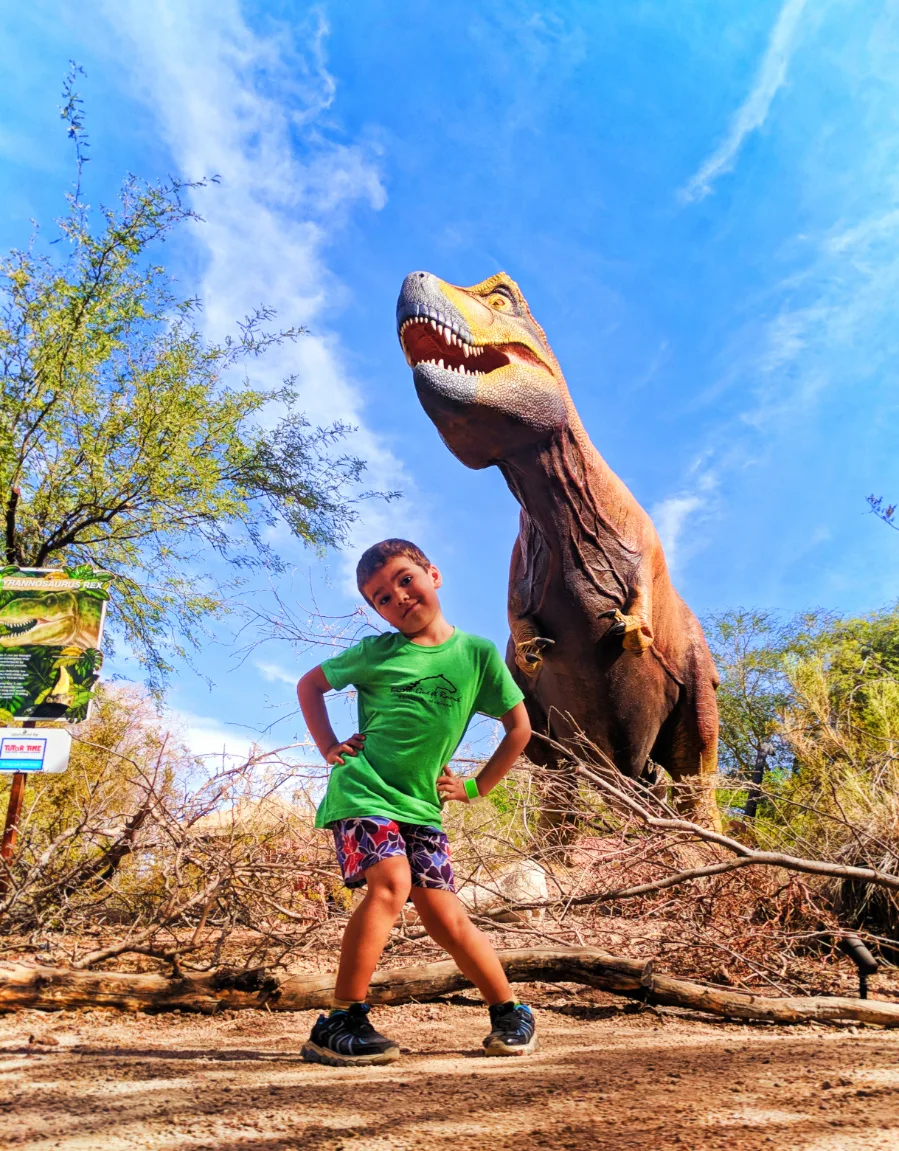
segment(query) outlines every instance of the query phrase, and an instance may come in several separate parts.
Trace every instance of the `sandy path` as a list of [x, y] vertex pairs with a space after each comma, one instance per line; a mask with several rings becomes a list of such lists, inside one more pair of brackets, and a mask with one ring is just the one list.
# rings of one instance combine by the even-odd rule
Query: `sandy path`
[[[301, 1063], [298, 1052], [314, 1016], [248, 1012], [211, 1019], [188, 1016], [128, 1017], [106, 1012], [46, 1014], [31, 1012], [0, 1018], [0, 1146], [11, 1151], [124, 1151], [130, 1149], [205, 1151], [325, 1151], [466, 1151], [488, 1147], [576, 1149], [783, 1148], [823, 1151], [899, 1148], [899, 1034], [868, 1030], [792, 1029], [701, 1022], [673, 1014], [624, 1014], [600, 995], [561, 997], [532, 987], [528, 998], [538, 1003], [542, 1051], [528, 1059], [484, 1060], [476, 1051], [485, 1028], [485, 1011], [464, 1001], [378, 1010], [377, 1024], [401, 1043], [404, 1059], [386, 1068], [334, 1070]], [[50, 1043], [28, 1043], [31, 1034]]]

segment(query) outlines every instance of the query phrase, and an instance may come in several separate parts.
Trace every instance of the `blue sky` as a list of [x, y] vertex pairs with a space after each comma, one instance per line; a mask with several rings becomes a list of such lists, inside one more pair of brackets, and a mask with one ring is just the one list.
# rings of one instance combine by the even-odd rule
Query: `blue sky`
[[[287, 543], [298, 576], [286, 593], [338, 613], [354, 606], [348, 575], [354, 552], [385, 534], [411, 534], [444, 570], [446, 612], [455, 623], [505, 644], [505, 577], [518, 514], [498, 472], [468, 472], [449, 454], [419, 407], [392, 325], [396, 294], [405, 273], [420, 268], [465, 285], [503, 268], [517, 279], [554, 347], [592, 439], [658, 523], [678, 587], [698, 614], [734, 606], [867, 611], [895, 601], [899, 536], [865, 512], [869, 491], [899, 499], [897, 452], [899, 220], [899, 8], [861, 0], [575, 2], [478, 6], [449, 0], [403, 5], [376, 0], [330, 3], [120, 2], [7, 6], [1, 17], [5, 83], [0, 98], [0, 244], [23, 245], [34, 217], [49, 231], [71, 176], [71, 158], [57, 114], [58, 92], [70, 57], [81, 62], [92, 149], [86, 193], [93, 202], [112, 199], [122, 175], [221, 174], [222, 184], [196, 194], [205, 225], [188, 228], [163, 256], [187, 290], [201, 295], [211, 335], [262, 301], [274, 305], [284, 323], [306, 323], [312, 335], [259, 367], [262, 383], [296, 371], [313, 420], [345, 419], [359, 427], [353, 446], [371, 462], [372, 483], [405, 491], [398, 504], [367, 507], [349, 554], [320, 561]], [[234, 670], [225, 628], [199, 659], [214, 689], [185, 669], [170, 694], [198, 747], [219, 746], [292, 710], [292, 680], [316, 659], [268, 644]], [[285, 743], [299, 727], [288, 717], [271, 737]]]

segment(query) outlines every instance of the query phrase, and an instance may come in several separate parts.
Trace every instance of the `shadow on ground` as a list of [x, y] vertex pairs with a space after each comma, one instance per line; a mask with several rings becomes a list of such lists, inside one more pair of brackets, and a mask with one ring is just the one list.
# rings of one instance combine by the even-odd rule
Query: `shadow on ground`
[[[707, 1023], [673, 1016], [623, 1015], [612, 1005], [550, 1005], [539, 1013], [542, 1050], [529, 1059], [484, 1059], [475, 1052], [486, 1020], [481, 1008], [456, 1003], [378, 1010], [378, 1025], [408, 1052], [390, 1067], [336, 1070], [302, 1063], [298, 1052], [314, 1016], [243, 1013], [239, 1018], [127, 1017], [106, 1013], [23, 1014], [0, 1020], [0, 1146], [17, 1149], [199, 1151], [407, 1151], [466, 1151], [487, 1145], [533, 1149], [724, 1148], [735, 1151], [775, 1147], [811, 1151], [876, 1151], [899, 1147], [899, 1035], [885, 1032], [778, 1028]], [[29, 1033], [57, 1044], [28, 1044]]]

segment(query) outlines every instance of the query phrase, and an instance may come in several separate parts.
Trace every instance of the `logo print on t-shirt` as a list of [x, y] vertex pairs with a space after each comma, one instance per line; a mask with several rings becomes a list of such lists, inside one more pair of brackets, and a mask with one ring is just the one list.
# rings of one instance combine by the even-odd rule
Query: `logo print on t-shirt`
[[450, 707], [459, 700], [459, 690], [445, 675], [439, 675], [424, 677], [408, 684], [393, 686], [391, 692], [398, 695], [416, 696], [443, 707]]

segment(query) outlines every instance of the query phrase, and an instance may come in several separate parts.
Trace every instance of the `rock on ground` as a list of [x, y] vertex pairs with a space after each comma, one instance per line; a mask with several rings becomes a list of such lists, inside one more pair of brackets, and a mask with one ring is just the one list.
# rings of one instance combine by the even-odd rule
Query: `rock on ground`
[[[547, 877], [544, 868], [534, 860], [525, 859], [509, 866], [492, 875], [483, 870], [476, 874], [472, 883], [460, 886], [458, 893], [460, 900], [471, 911], [484, 911], [501, 906], [504, 902], [521, 903], [541, 902], [548, 899]], [[532, 911], [518, 912], [510, 910], [495, 919], [505, 922], [521, 922], [531, 918], [540, 921], [543, 917], [543, 909], [533, 909]]]

